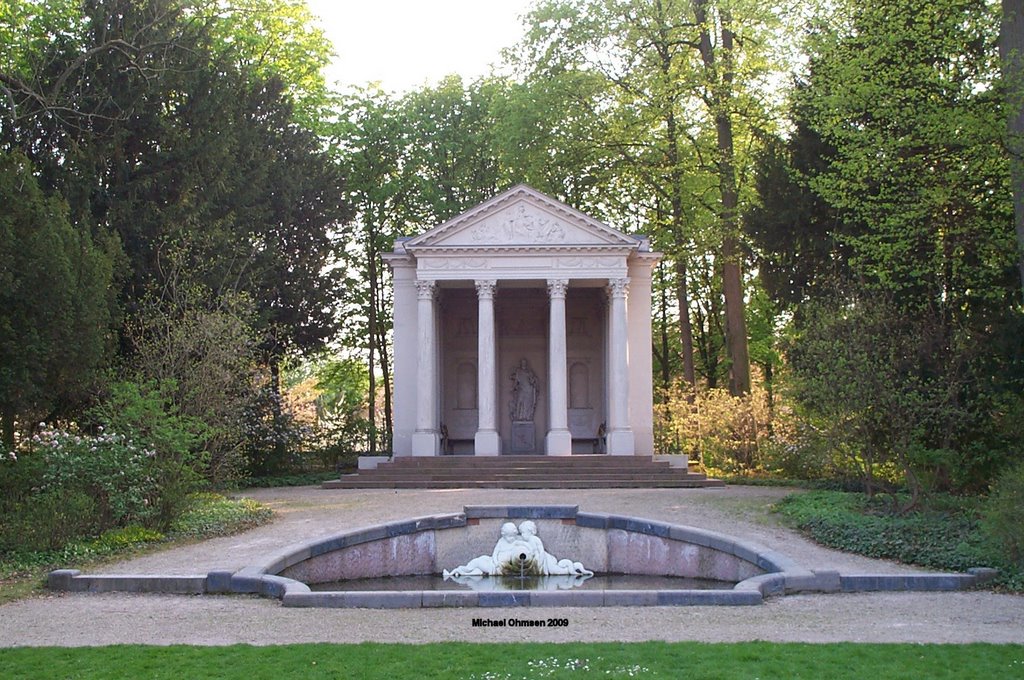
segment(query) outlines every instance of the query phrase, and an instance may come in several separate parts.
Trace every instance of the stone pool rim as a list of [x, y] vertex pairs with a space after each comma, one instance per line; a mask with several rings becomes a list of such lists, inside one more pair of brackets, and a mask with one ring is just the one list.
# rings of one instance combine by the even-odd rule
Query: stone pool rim
[[[827, 593], [875, 591], [950, 591], [971, 588], [992, 578], [996, 570], [980, 568], [963, 573], [845, 574], [830, 570], [808, 570], [783, 553], [717, 532], [689, 526], [615, 514], [579, 512], [577, 505], [465, 505], [463, 512], [435, 514], [365, 527], [294, 544], [273, 555], [262, 565], [236, 570], [213, 570], [204, 575], [178, 576], [148, 575], [82, 575], [78, 570], [64, 569], [51, 572], [47, 581], [50, 589], [83, 592], [142, 592], [195, 594], [254, 594], [280, 600], [285, 607], [376, 608], [480, 607], [698, 606], [739, 606], [760, 604], [768, 597], [804, 592]], [[462, 528], [481, 519], [541, 519], [570, 520], [582, 528], [616, 529], [693, 544], [730, 554], [753, 564], [767, 572], [738, 582], [731, 590], [639, 590], [462, 592], [458, 591], [312, 591], [305, 583], [278, 575], [287, 568], [312, 557], [343, 548], [426, 531]]]

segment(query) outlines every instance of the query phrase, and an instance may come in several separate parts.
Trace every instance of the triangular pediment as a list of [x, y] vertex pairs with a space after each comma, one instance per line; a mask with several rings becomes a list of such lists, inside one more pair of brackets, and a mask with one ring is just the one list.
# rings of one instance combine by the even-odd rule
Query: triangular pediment
[[575, 246], [585, 247], [602, 246], [637, 248], [639, 241], [525, 185], [519, 185], [406, 242], [406, 248], [414, 251], [419, 247], [473, 247], [477, 248]]

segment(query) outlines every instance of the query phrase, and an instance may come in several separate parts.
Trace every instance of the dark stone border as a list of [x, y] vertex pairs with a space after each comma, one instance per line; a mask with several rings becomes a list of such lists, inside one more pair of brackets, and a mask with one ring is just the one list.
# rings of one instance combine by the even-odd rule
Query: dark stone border
[[[547, 506], [465, 506], [463, 513], [433, 515], [366, 527], [292, 546], [271, 558], [264, 566], [246, 567], [238, 571], [214, 570], [205, 575], [82, 575], [78, 570], [64, 569], [50, 572], [47, 586], [53, 590], [77, 592], [143, 592], [185, 594], [248, 593], [281, 600], [286, 607], [375, 608], [573, 606], [740, 606], [761, 604], [766, 597], [805, 592], [827, 593], [881, 591], [955, 591], [973, 587], [995, 578], [996, 570], [978, 567], [963, 574], [937, 573], [901, 574], [841, 574], [835, 571], [805, 569], [786, 555], [712, 531], [639, 518], [598, 513], [580, 513], [575, 505]], [[768, 572], [742, 581], [730, 590], [703, 590], [503, 591], [499, 592], [451, 591], [412, 591], [314, 592], [304, 583], [277, 575], [288, 567], [318, 555], [351, 546], [426, 531], [464, 527], [473, 519], [572, 519], [578, 527], [623, 530], [706, 547], [738, 557]]]

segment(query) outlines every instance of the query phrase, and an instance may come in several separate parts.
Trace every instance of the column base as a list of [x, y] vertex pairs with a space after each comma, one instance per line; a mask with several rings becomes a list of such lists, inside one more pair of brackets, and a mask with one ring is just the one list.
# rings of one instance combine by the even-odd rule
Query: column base
[[435, 456], [439, 455], [440, 449], [440, 438], [438, 432], [434, 431], [418, 431], [413, 433], [412, 438], [412, 456]]
[[635, 441], [633, 433], [630, 429], [612, 430], [607, 436], [607, 452], [611, 455], [635, 455]]
[[548, 432], [546, 436], [546, 455], [553, 456], [567, 456], [572, 455], [572, 444], [571, 433], [567, 428], [563, 430], [553, 430]]
[[499, 434], [494, 430], [480, 430], [475, 433], [474, 442], [474, 456], [496, 456], [501, 454], [501, 440]]

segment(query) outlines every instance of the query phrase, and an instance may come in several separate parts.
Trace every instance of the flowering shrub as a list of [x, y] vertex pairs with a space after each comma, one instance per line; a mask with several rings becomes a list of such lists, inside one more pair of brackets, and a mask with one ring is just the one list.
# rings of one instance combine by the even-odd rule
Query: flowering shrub
[[63, 490], [77, 490], [89, 496], [95, 504], [95, 520], [99, 531], [131, 524], [151, 525], [159, 508], [160, 489], [157, 482], [159, 474], [155, 450], [135, 443], [124, 435], [99, 431], [95, 436], [56, 429], [46, 428], [32, 437], [33, 454], [42, 457], [43, 471], [38, 488], [40, 493]]
[[131, 525], [158, 526], [162, 505], [162, 490], [158, 482], [161, 472], [155, 451], [116, 433], [102, 432], [93, 435], [65, 429], [42, 427], [14, 456], [6, 455], [0, 463], [0, 485], [4, 498], [0, 505], [0, 550], [55, 550], [81, 537], [98, 535], [109, 529]]
[[777, 426], [777, 415], [773, 412], [763, 387], [755, 384], [752, 394], [744, 397], [733, 397], [724, 389], [687, 390], [676, 387], [659, 390], [655, 411], [655, 450], [660, 453], [684, 453], [709, 468], [731, 472], [760, 469], [765, 463], [763, 445], [772, 438], [772, 428]]
[[133, 525], [165, 532], [202, 482], [204, 426], [198, 421], [176, 414], [156, 385], [115, 384], [107, 400], [87, 414], [88, 422], [97, 423], [91, 431], [70, 427], [48, 427], [41, 423], [35, 434], [16, 451], [0, 455], [0, 551], [58, 550], [79, 539], [97, 536], [109, 530]]

